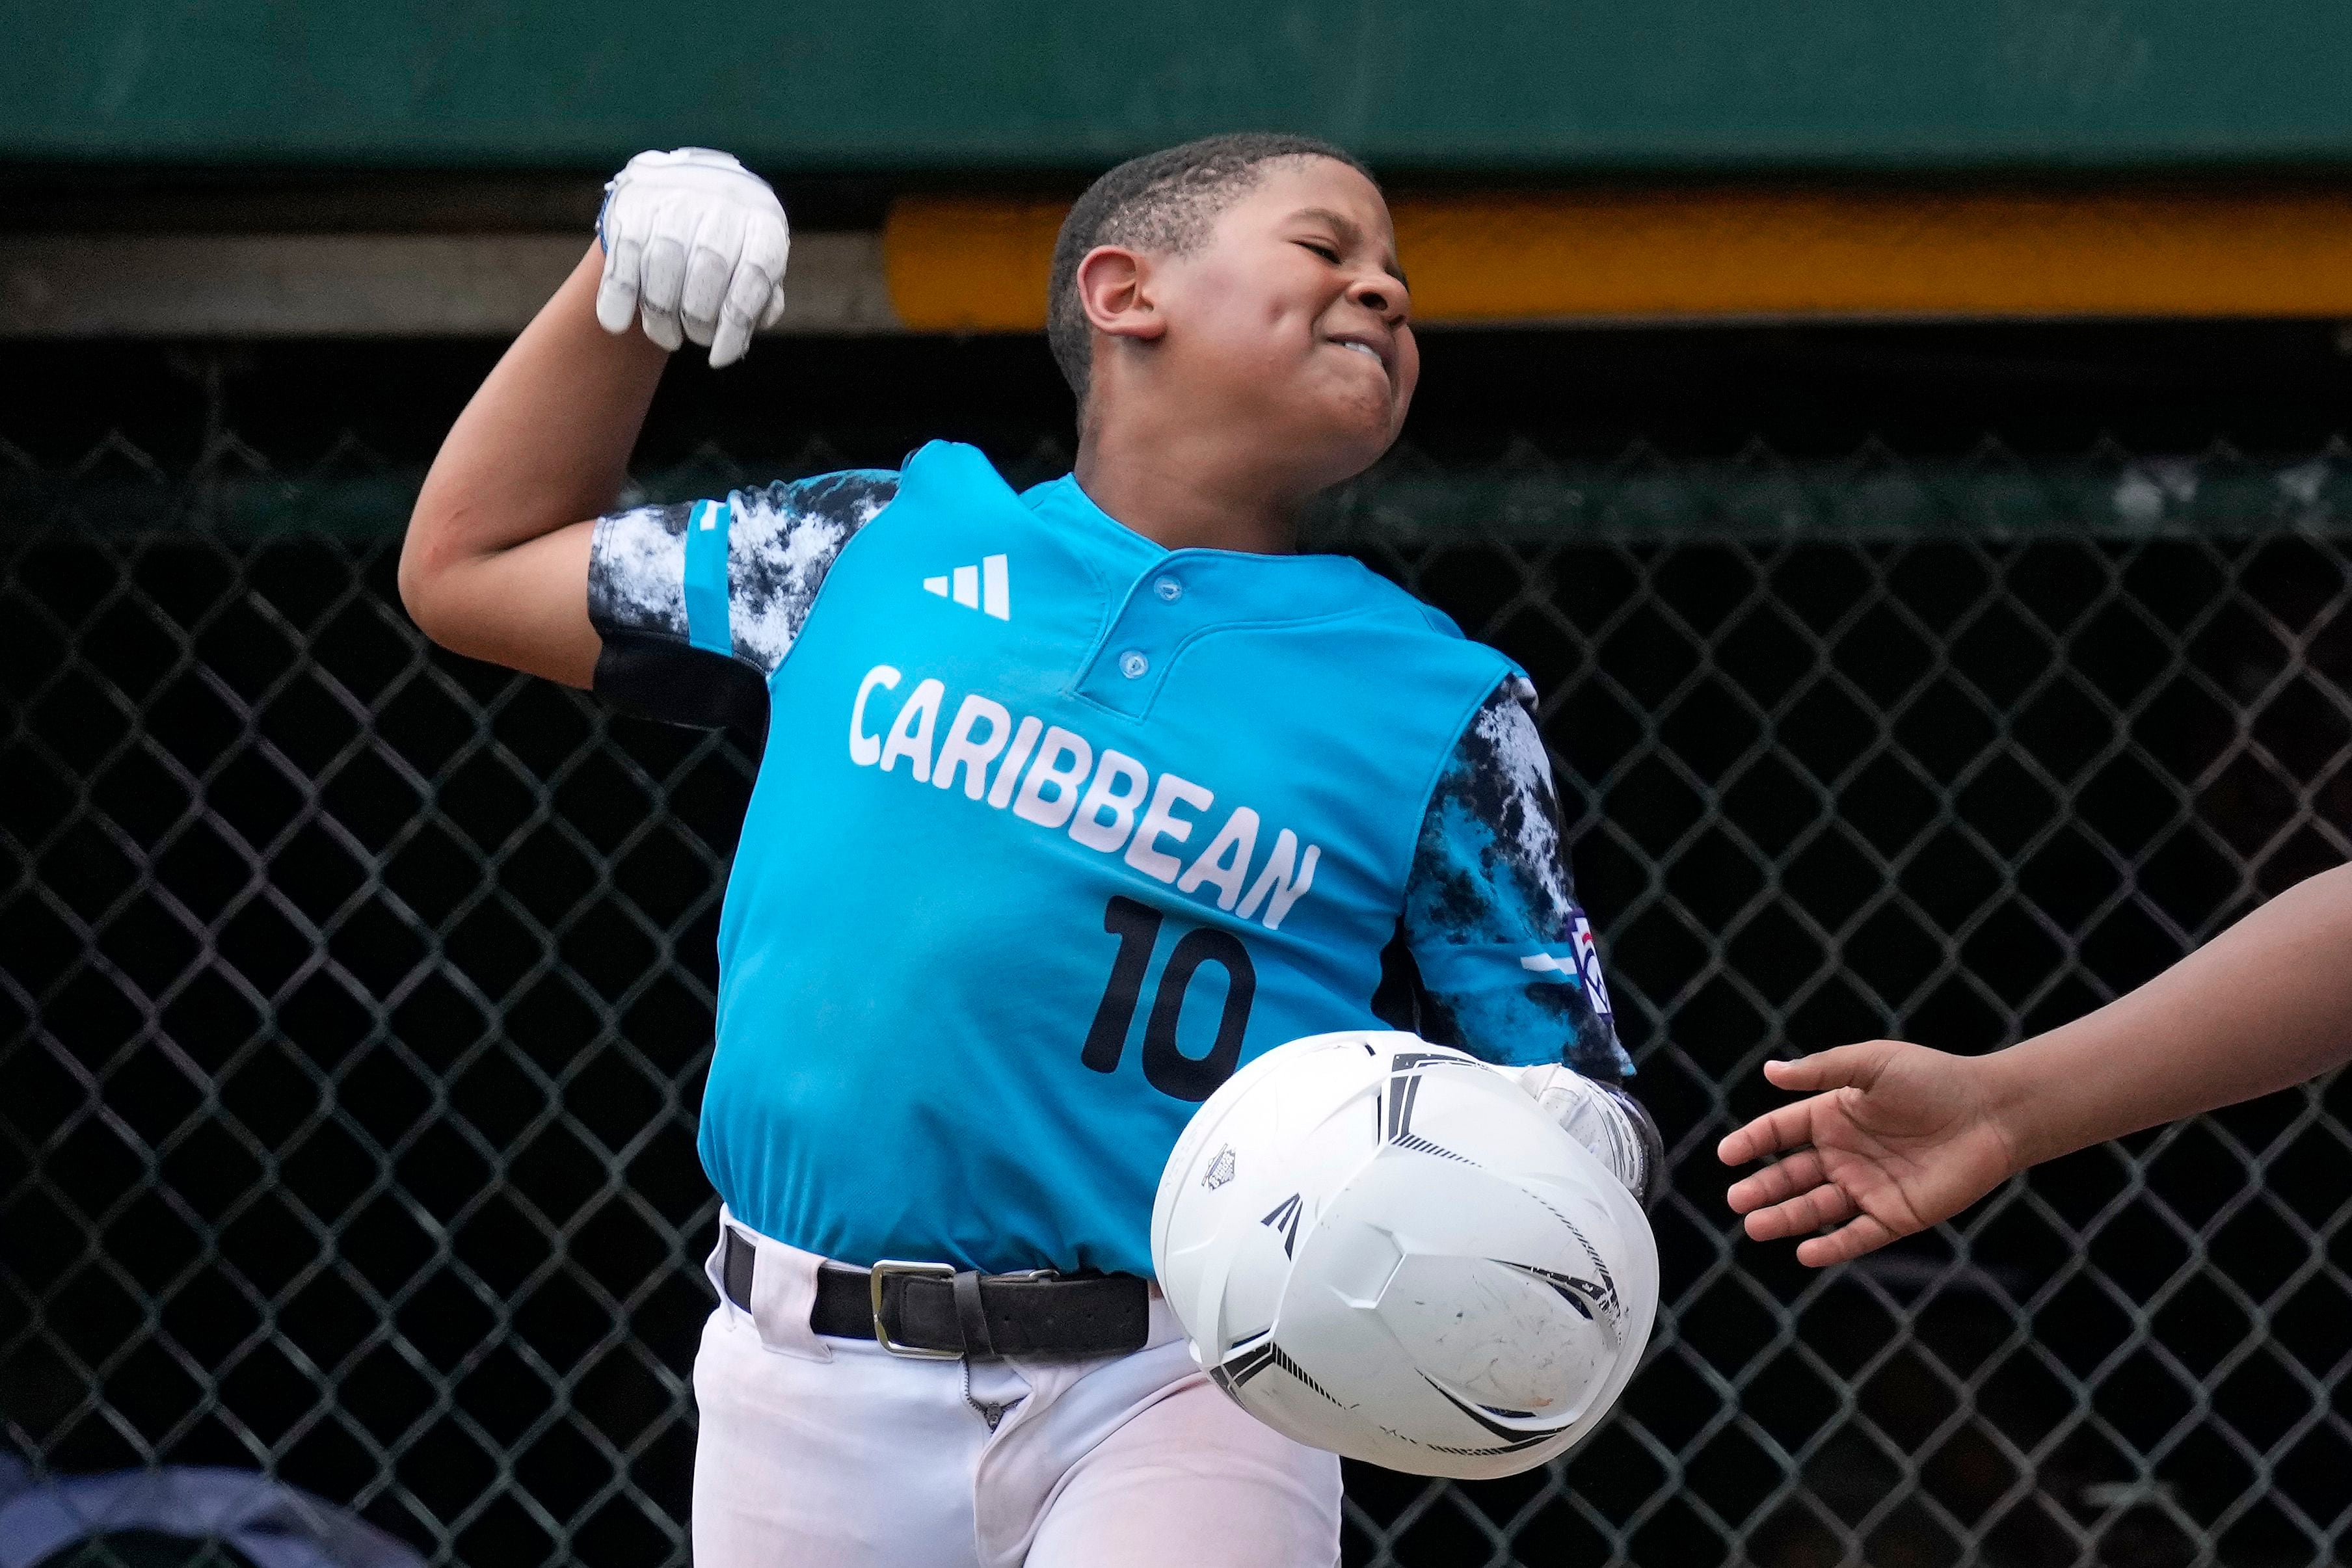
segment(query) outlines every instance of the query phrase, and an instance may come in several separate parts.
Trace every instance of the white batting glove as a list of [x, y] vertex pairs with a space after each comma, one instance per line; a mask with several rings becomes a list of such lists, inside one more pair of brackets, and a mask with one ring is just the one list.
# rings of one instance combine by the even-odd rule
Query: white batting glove
[[790, 245], [787, 217], [772, 188], [727, 152], [693, 147], [640, 152], [609, 183], [597, 227], [605, 259], [597, 297], [597, 319], [609, 333], [626, 333], [633, 318], [641, 319], [646, 335], [667, 350], [688, 340], [710, 348], [710, 364], [719, 368], [743, 357], [754, 330], [774, 325], [784, 310], [782, 283]]
[[1637, 1200], [1647, 1206], [1664, 1163], [1662, 1140], [1645, 1110], [1622, 1090], [1595, 1082], [1560, 1063], [1546, 1063], [1522, 1069], [1497, 1069], [1517, 1081], [1552, 1119], [1618, 1176]]

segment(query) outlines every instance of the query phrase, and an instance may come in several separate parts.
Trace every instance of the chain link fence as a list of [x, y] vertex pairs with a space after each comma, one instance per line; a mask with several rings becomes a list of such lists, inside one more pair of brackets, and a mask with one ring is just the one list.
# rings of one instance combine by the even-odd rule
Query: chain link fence
[[[1675, 1180], [1656, 1217], [1667, 1291], [1650, 1364], [1609, 1426], [1566, 1463], [1508, 1481], [1461, 1487], [1349, 1469], [1349, 1563], [2278, 1564], [2339, 1562], [2352, 1546], [2352, 1090], [2342, 1078], [2047, 1166], [1934, 1235], [1822, 1275], [1736, 1238], [1712, 1145], [1767, 1101], [1764, 1058], [1887, 1032], [1979, 1051], [2062, 1020], [2139, 981], [2261, 899], [2352, 850], [2352, 454], [2031, 462], [1990, 445], [1964, 461], [1790, 463], [1758, 446], [1727, 462], [1559, 463], [1531, 448], [1466, 473], [1401, 455], [1318, 517], [1318, 543], [1361, 554], [1533, 671], [1643, 1094], [1670, 1139]], [[715, 1206], [693, 1155], [721, 883], [751, 768], [727, 739], [610, 718], [590, 700], [425, 648], [394, 595], [396, 531], [416, 476], [350, 447], [295, 476], [215, 429], [196, 465], [169, 470], [118, 440], [60, 469], [1, 444], [0, 1009], [0, 1417], [16, 1456], [49, 1473], [171, 1462], [247, 1466], [354, 1508], [438, 1563], [682, 1563], [694, 1416], [688, 1380]], [[698, 495], [747, 476], [715, 452], [648, 490]], [[816, 450], [756, 476], [833, 465]]]

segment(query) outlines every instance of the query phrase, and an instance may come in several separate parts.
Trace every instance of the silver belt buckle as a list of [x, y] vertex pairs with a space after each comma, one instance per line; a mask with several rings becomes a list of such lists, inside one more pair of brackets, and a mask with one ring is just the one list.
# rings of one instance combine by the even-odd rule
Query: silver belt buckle
[[931, 1350], [898, 1343], [890, 1338], [884, 1324], [884, 1291], [887, 1276], [894, 1274], [914, 1277], [932, 1277], [951, 1281], [958, 1270], [947, 1264], [889, 1260], [876, 1261], [869, 1271], [873, 1332], [877, 1344], [887, 1353], [910, 1359], [961, 1360], [961, 1352]]

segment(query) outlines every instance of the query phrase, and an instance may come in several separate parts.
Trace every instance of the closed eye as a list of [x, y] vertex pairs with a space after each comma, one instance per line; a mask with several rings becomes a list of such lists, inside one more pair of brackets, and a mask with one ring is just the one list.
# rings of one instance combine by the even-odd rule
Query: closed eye
[[1322, 243], [1312, 241], [1299, 241], [1298, 244], [1317, 255], [1328, 264], [1337, 265], [1340, 258], [1337, 249]]

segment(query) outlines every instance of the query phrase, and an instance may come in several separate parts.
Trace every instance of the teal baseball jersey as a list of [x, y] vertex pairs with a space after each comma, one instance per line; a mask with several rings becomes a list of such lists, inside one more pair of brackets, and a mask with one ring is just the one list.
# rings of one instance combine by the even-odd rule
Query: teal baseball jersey
[[856, 1265], [892, 1256], [996, 1271], [1043, 1267], [1149, 1272], [1147, 1222], [1160, 1166], [1193, 1108], [1244, 1061], [1292, 1038], [1345, 1028], [1409, 1027], [1504, 1063], [1561, 1060], [1609, 1081], [1625, 1072], [1589, 925], [1571, 896], [1548, 763], [1514, 665], [1346, 557], [1165, 549], [1105, 515], [1069, 476], [1016, 494], [972, 448], [933, 442], [895, 473], [856, 472], [604, 518], [591, 556], [590, 613], [606, 643], [596, 685], [625, 706], [688, 722], [735, 724], [760, 740], [761, 759], [720, 919], [718, 1042], [699, 1127], [703, 1162], [733, 1213], [763, 1234]]

